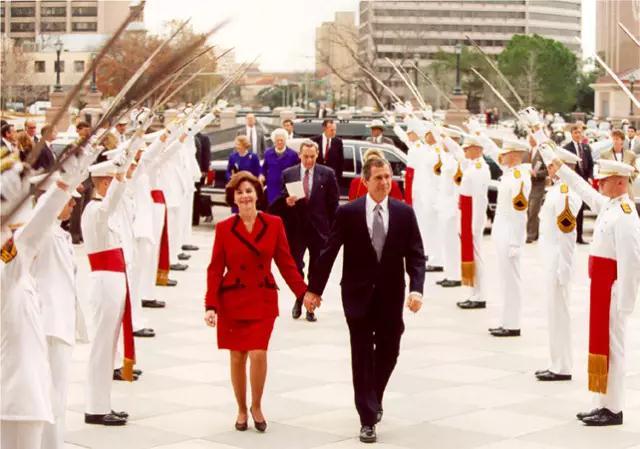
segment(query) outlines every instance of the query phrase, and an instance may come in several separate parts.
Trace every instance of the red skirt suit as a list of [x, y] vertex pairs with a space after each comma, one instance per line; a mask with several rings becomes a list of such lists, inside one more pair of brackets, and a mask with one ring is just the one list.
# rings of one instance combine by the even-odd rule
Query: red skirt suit
[[207, 273], [207, 291], [205, 299], [206, 310], [215, 310], [218, 317], [217, 328], [218, 348], [237, 351], [267, 349], [275, 319], [278, 315], [278, 287], [271, 272], [271, 263], [273, 259], [286, 282], [297, 298], [303, 296], [307, 288], [291, 255], [283, 224], [279, 217], [259, 212], [251, 233], [250, 234], [237, 214], [217, 224], [212, 256]]

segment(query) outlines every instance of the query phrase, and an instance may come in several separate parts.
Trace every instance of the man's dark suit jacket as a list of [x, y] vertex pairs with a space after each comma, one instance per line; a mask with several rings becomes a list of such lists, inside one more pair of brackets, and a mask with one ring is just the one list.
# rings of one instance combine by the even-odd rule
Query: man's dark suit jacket
[[55, 157], [51, 148], [48, 143], [45, 143], [37, 159], [34, 164], [33, 169], [37, 170], [41, 169], [48, 170], [54, 165], [55, 161]]
[[[313, 170], [313, 174], [310, 197], [308, 200], [303, 199], [298, 201], [295, 206], [291, 207], [285, 217], [288, 229], [292, 229], [303, 225], [310, 224], [324, 241], [328, 238], [339, 202], [339, 196], [338, 187], [334, 171], [331, 168], [316, 164]], [[285, 184], [290, 182], [301, 181], [301, 163], [283, 170], [282, 177], [283, 191], [282, 195], [285, 199], [288, 195]]]
[[[581, 163], [576, 166], [576, 171], [582, 178], [586, 180], [593, 177], [594, 160], [593, 160], [590, 146], [587, 144], [582, 144], [583, 154]], [[580, 156], [578, 153], [573, 141], [573, 140], [563, 147], [564, 149], [569, 151]]]
[[323, 135], [313, 137], [312, 140], [318, 145], [319, 153], [317, 163], [330, 167], [334, 170], [338, 183], [341, 183], [344, 161], [343, 143], [341, 138], [336, 137], [332, 137], [327, 160], [326, 161], [324, 156], [325, 150], [322, 145]]
[[197, 133], [195, 136], [195, 142], [197, 151], [196, 154], [197, 159], [200, 169], [201, 173], [207, 173], [209, 169], [211, 156], [211, 145], [209, 137], [201, 133]]
[[343, 267], [341, 286], [343, 306], [346, 318], [363, 318], [375, 307], [385, 311], [385, 320], [401, 321], [405, 295], [405, 269], [410, 279], [409, 291], [422, 293], [425, 276], [425, 259], [422, 242], [413, 208], [390, 197], [388, 201], [389, 215], [389, 224], [382, 256], [379, 263], [372, 244], [366, 221], [366, 195], [338, 208], [333, 226], [326, 245], [320, 255], [315, 272], [310, 273], [309, 291], [321, 295], [326, 285], [331, 270], [340, 248], [344, 245]]

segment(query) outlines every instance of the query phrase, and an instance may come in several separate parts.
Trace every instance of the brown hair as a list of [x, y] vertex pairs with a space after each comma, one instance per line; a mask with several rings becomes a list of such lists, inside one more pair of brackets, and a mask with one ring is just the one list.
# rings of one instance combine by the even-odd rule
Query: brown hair
[[380, 168], [385, 166], [389, 167], [391, 172], [391, 167], [389, 163], [386, 159], [375, 157], [370, 157], [363, 163], [362, 174], [363, 178], [367, 181], [370, 179], [372, 170], [373, 167]]
[[242, 144], [244, 148], [249, 148], [251, 147], [251, 143], [246, 135], [239, 135], [235, 138], [235, 142], [238, 142]]
[[20, 150], [26, 154], [29, 154], [33, 149], [34, 143], [32, 139], [25, 131], [20, 131], [17, 136], [17, 144]]
[[619, 138], [623, 140], [625, 140], [626, 137], [623, 131], [619, 129], [615, 129], [611, 132], [611, 136], [612, 138], [617, 136]]
[[259, 180], [253, 174], [248, 171], [239, 171], [231, 176], [231, 178], [225, 188], [225, 200], [229, 206], [235, 206], [234, 197], [235, 192], [242, 183], [246, 181], [252, 184], [257, 193], [257, 205], [258, 209], [263, 203], [263, 189]]
[[584, 128], [584, 126], [580, 123], [576, 123], [570, 127], [570, 131], [572, 132], [578, 130], [582, 131]]
[[79, 129], [88, 128], [91, 126], [85, 121], [78, 121], [80, 122], [76, 123], [76, 129]]

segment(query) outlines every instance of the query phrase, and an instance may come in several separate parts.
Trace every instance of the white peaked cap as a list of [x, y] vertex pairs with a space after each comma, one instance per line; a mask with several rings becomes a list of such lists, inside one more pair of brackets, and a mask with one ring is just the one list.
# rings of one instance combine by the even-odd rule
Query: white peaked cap
[[464, 140], [462, 144], [462, 148], [464, 149], [473, 146], [477, 146], [483, 148], [483, 145], [480, 139], [473, 135], [467, 134], [463, 134]]
[[129, 125], [129, 119], [125, 117], [123, 117], [116, 123], [119, 125]]
[[379, 128], [383, 129], [384, 127], [384, 123], [379, 119], [375, 119], [365, 126], [368, 128]]
[[113, 160], [108, 160], [90, 166], [88, 170], [93, 177], [112, 177], [116, 175], [117, 169], [115, 165]]
[[502, 146], [497, 154], [501, 155], [513, 152], [529, 152], [529, 146], [527, 142], [518, 140], [508, 140], [504, 139]]
[[596, 179], [603, 179], [608, 177], [615, 176], [630, 177], [634, 173], [635, 169], [633, 166], [622, 162], [611, 160], [599, 159], [596, 166], [597, 170], [595, 170], [594, 177]]
[[422, 138], [427, 131], [427, 129], [424, 122], [418, 119], [411, 118], [406, 121], [407, 128], [407, 132], [413, 132]]

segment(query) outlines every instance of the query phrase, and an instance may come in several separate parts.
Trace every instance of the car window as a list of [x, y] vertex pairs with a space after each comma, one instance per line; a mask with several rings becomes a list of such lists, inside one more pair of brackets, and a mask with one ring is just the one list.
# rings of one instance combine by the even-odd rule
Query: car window
[[396, 154], [391, 151], [382, 149], [384, 155], [387, 160], [391, 164], [392, 172], [393, 176], [402, 176], [402, 171], [406, 170], [406, 165]]
[[229, 149], [225, 149], [212, 152], [211, 157], [211, 161], [218, 161], [222, 160], [227, 161], [233, 151], [232, 147]]
[[354, 160], [355, 154], [355, 150], [354, 146], [349, 145], [345, 145], [343, 148], [344, 159], [343, 166], [343, 173], [355, 173], [355, 165]]

